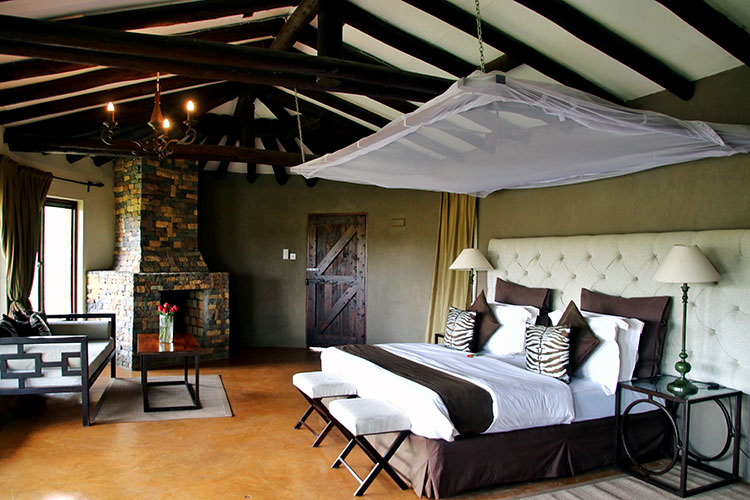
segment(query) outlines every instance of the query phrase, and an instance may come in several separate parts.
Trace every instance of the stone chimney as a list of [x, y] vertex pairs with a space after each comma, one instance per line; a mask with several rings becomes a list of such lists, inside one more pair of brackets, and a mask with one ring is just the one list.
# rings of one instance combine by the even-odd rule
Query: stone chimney
[[113, 312], [117, 313], [118, 365], [134, 370], [140, 369], [137, 353], [137, 335], [141, 333], [156, 333], [158, 329], [158, 304], [165, 302], [178, 305], [180, 311], [176, 317], [175, 332], [191, 332], [206, 351], [202, 359], [227, 358], [229, 353], [229, 304], [228, 273], [209, 272], [198, 247], [198, 175], [194, 168], [179, 160], [158, 161], [148, 159], [135, 158], [118, 160], [114, 164], [114, 186], [116, 229], [114, 270], [87, 272], [87, 307], [90, 312]]

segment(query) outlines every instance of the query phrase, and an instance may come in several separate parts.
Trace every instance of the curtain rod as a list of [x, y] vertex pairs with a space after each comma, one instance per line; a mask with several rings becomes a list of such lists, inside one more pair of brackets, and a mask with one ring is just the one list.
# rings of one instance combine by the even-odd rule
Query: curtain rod
[[90, 192], [91, 187], [100, 187], [98, 188], [104, 187], [104, 183], [100, 182], [96, 183], [89, 181], [84, 182], [67, 178], [55, 176], [53, 174], [53, 178], [67, 182], [75, 183], [87, 186], [87, 192]]

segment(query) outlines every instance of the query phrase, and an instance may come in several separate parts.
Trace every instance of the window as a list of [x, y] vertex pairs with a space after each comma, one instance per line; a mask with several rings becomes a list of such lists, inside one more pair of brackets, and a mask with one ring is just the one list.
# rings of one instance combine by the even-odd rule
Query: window
[[45, 203], [42, 218], [42, 233], [37, 274], [31, 296], [32, 306], [36, 309], [56, 314], [76, 312], [77, 268], [77, 201], [48, 198]]

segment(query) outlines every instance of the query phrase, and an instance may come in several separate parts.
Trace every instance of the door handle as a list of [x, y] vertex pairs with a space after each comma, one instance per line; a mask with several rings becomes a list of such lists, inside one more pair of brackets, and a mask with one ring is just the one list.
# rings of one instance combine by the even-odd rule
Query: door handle
[[309, 272], [315, 272], [319, 271], [319, 268], [306, 268], [306, 271]]

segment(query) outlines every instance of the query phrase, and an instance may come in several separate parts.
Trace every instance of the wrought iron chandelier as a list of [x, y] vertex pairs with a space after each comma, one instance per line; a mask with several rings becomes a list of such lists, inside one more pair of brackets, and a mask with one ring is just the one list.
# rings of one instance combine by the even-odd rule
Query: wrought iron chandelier
[[148, 125], [154, 130], [154, 136], [141, 140], [135, 140], [115, 141], [115, 134], [118, 124], [115, 120], [115, 108], [112, 102], [107, 103], [106, 109], [109, 114], [109, 119], [103, 122], [100, 137], [103, 142], [108, 145], [130, 149], [134, 157], [142, 153], [155, 153], [161, 161], [174, 153], [174, 145], [186, 145], [191, 144], [196, 140], [197, 133], [195, 129], [196, 121], [190, 118], [195, 109], [195, 103], [191, 100], [186, 101], [186, 120], [182, 122], [186, 128], [185, 135], [180, 139], [170, 138], [168, 135], [171, 124], [170, 120], [162, 115], [160, 103], [160, 76], [157, 72], [156, 85], [156, 91], [154, 97], [154, 105]]

